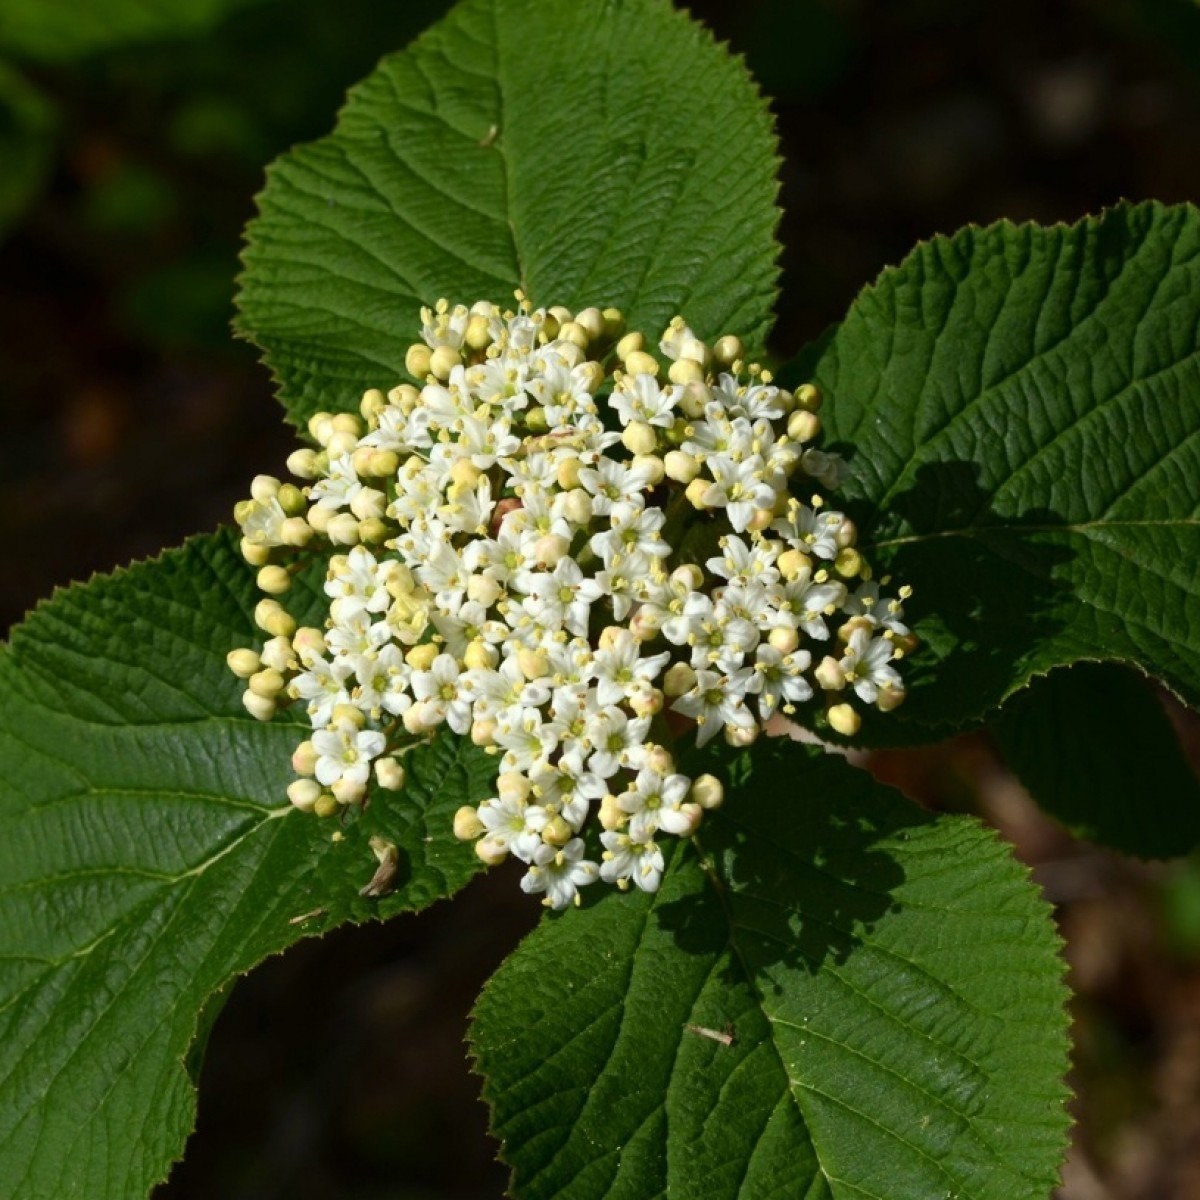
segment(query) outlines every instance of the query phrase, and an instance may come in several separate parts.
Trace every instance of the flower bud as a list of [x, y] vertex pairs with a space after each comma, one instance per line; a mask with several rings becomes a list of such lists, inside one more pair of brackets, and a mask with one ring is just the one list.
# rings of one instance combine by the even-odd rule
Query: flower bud
[[835, 541], [839, 548], [845, 549], [854, 545], [857, 539], [857, 525], [848, 517], [844, 517], [835, 534]]
[[690, 484], [699, 473], [700, 465], [695, 457], [680, 450], [672, 450], [665, 455], [663, 462], [665, 475], [673, 480], [685, 484]]
[[794, 580], [806, 571], [810, 571], [812, 567], [812, 560], [807, 554], [795, 549], [790, 549], [781, 554], [776, 561], [776, 566], [784, 578], [788, 580]]
[[635, 455], [648, 455], [654, 452], [658, 444], [657, 436], [653, 427], [644, 422], [634, 421], [625, 426], [621, 438], [623, 445]]
[[724, 800], [724, 789], [720, 780], [712, 774], [704, 774], [699, 776], [694, 780], [689, 794], [692, 801], [698, 804], [702, 809], [711, 810], [720, 807]]
[[329, 818], [340, 811], [340, 805], [333, 795], [327, 791], [322, 793], [314, 805], [312, 812], [319, 818]]
[[476, 842], [474, 848], [476, 854], [487, 866], [495, 866], [503, 862], [508, 855], [508, 851], [504, 844], [494, 837], [488, 836]]
[[413, 343], [405, 354], [405, 370], [414, 377], [423, 380], [430, 374], [431, 358], [432, 352], [429, 346], [422, 343]]
[[433, 662], [438, 655], [438, 647], [432, 643], [423, 643], [412, 648], [405, 654], [405, 661], [413, 670], [428, 671], [431, 667]]
[[905, 689], [884, 685], [879, 690], [876, 702], [876, 706], [880, 712], [889, 712], [895, 709], [905, 700], [906, 694]]
[[681, 385], [704, 380], [704, 370], [700, 363], [688, 358], [679, 358], [673, 362], [668, 371], [668, 378], [673, 383]]
[[625, 357], [624, 364], [627, 371], [630, 375], [647, 374], [657, 377], [660, 370], [660, 364], [654, 356], [642, 350], [634, 350]]
[[406, 415], [410, 414], [420, 401], [420, 394], [418, 389], [411, 384], [403, 383], [390, 390], [388, 394], [389, 402], [399, 408]]
[[330, 791], [339, 804], [346, 806], [360, 803], [364, 799], [366, 792], [366, 783], [343, 776], [335, 781], [330, 787]]
[[321, 785], [314, 780], [305, 778], [293, 781], [286, 790], [289, 799], [296, 808], [304, 812], [312, 812], [322, 793]]
[[685, 817], [688, 822], [687, 828], [680, 832], [679, 837], [689, 837], [693, 835], [701, 822], [703, 815], [703, 810], [698, 803], [690, 802], [679, 805], [679, 814]]
[[276, 710], [276, 704], [274, 700], [247, 689], [241, 696], [242, 704], [252, 717], [260, 721], [266, 722], [271, 720]]
[[480, 638], [475, 638], [467, 647], [463, 656], [463, 665], [469, 669], [484, 670], [494, 669], [499, 660], [499, 653], [496, 647]]
[[830, 707], [826, 715], [830, 725], [836, 732], [846, 737], [852, 737], [857, 734], [861, 726], [861, 718], [857, 711], [850, 705], [846, 703], [841, 703]]
[[254, 617], [256, 625], [272, 636], [284, 636], [291, 637], [296, 628], [296, 622], [275, 599], [263, 599], [255, 606]]
[[634, 469], [639, 469], [646, 474], [648, 487], [655, 487], [664, 480], [665, 472], [663, 460], [655, 454], [635, 455], [631, 465]]
[[759, 736], [760, 728], [757, 724], [747, 726], [735, 726], [727, 725], [724, 730], [724, 739], [729, 746], [737, 748], [744, 748], [753, 744]]
[[292, 768], [298, 775], [309, 776], [315, 774], [318, 754], [311, 740], [305, 740], [298, 745], [293, 752], [291, 759]]
[[598, 341], [605, 335], [605, 323], [604, 318], [600, 310], [594, 307], [588, 307], [576, 314], [575, 321], [585, 332], [590, 343]]
[[561, 503], [561, 512], [564, 519], [576, 526], [585, 526], [591, 521], [593, 514], [593, 501], [591, 496], [584, 488], [574, 488], [563, 496]]
[[861, 554], [852, 547], [847, 547], [839, 551], [834, 561], [835, 570], [845, 578], [854, 578], [858, 576], [863, 566], [863, 560]]
[[706, 510], [709, 506], [704, 499], [708, 493], [712, 481], [701, 477], [695, 477], [687, 486], [685, 493], [687, 500], [698, 510]]
[[751, 532], [760, 532], [769, 528], [775, 519], [775, 515], [772, 509], [762, 508], [754, 510], [746, 526], [747, 530]]
[[292, 639], [292, 644], [295, 651], [302, 659], [315, 654], [324, 654], [327, 648], [322, 631], [314, 627], [306, 626], [297, 630]]
[[563, 847], [575, 833], [561, 815], [554, 815], [541, 830], [541, 839], [548, 844]]
[[501, 591], [501, 585], [490, 576], [474, 575], [469, 577], [467, 587], [467, 595], [470, 600], [481, 604], [485, 607], [491, 607], [499, 598]]
[[787, 434], [790, 439], [802, 444], [811, 441], [817, 437], [821, 430], [821, 420], [816, 414], [803, 409], [798, 409], [789, 416], [787, 424]]
[[614, 831], [622, 827], [628, 821], [628, 816], [620, 806], [618, 797], [610, 793], [605, 796], [601, 802], [598, 815], [601, 826], [607, 831]]
[[261, 568], [256, 577], [256, 583], [259, 590], [270, 595], [281, 595], [287, 592], [291, 586], [291, 576], [285, 567], [274, 565], [269, 565]]
[[272, 475], [260, 474], [251, 479], [250, 494], [252, 499], [260, 503], [266, 503], [276, 497], [281, 485], [280, 480]]
[[247, 679], [261, 669], [260, 655], [251, 648], [239, 648], [230, 652], [226, 657], [226, 662], [229, 669], [238, 678]]
[[316, 462], [317, 452], [309, 448], [301, 448], [289, 455], [286, 461], [286, 466], [289, 472], [295, 477], [306, 481], [315, 479], [318, 474]]
[[261, 543], [253, 542], [247, 538], [241, 538], [239, 546], [242, 556], [249, 566], [262, 567], [270, 560], [271, 547]]
[[316, 534], [324, 536], [328, 533], [329, 525], [335, 515], [334, 510], [314, 505], [309, 510], [306, 517], [307, 522]]
[[796, 406], [814, 413], [820, 409], [823, 399], [821, 392], [816, 386], [810, 383], [806, 383], [795, 389], [794, 398]]
[[684, 386], [679, 408], [685, 417], [693, 420], [701, 418], [704, 414], [706, 405], [712, 401], [712, 393], [710, 388], [701, 380], [688, 381]]
[[522, 647], [517, 654], [518, 667], [525, 678], [531, 681], [544, 677], [550, 673], [550, 665], [548, 657], [544, 651], [536, 651], [529, 647]]
[[288, 517], [282, 524], [280, 530], [280, 536], [284, 545], [295, 548], [302, 548], [310, 542], [315, 532], [313, 528], [303, 516]]
[[483, 834], [485, 827], [479, 818], [475, 806], [465, 805], [456, 810], [453, 820], [453, 831], [456, 838], [465, 841], [471, 841]]
[[768, 641], [771, 646], [782, 654], [786, 655], [791, 653], [797, 649], [799, 644], [799, 636], [796, 628], [786, 626], [777, 626], [771, 630], [768, 636]]
[[840, 691], [844, 689], [846, 682], [844, 673], [838, 660], [831, 656], [825, 656], [813, 671], [814, 677], [821, 688], [826, 691]]
[[464, 342], [469, 349], [478, 352], [486, 349], [491, 343], [490, 321], [484, 314], [475, 314], [469, 320], [464, 335]]
[[559, 340], [567, 342], [577, 346], [585, 351], [589, 343], [589, 337], [587, 331], [575, 321], [569, 320], [561, 325], [558, 336]]
[[741, 339], [733, 335], [727, 335], [718, 339], [712, 348], [713, 357], [716, 362], [724, 366], [729, 366], [739, 360], [744, 358], [745, 350]]
[[368, 423], [377, 418], [380, 413], [387, 403], [387, 398], [380, 388], [369, 388], [363, 393], [359, 406], [359, 412]]
[[473, 722], [470, 731], [472, 743], [480, 748], [495, 745], [495, 735], [497, 727], [497, 721], [490, 719], [481, 719]]
[[546, 534], [536, 540], [533, 549], [534, 556], [538, 566], [543, 569], [553, 568], [568, 552], [571, 544], [567, 538], [554, 534]]
[[458, 350], [446, 345], [442, 345], [433, 350], [430, 359], [429, 371], [439, 380], [444, 381], [448, 380], [454, 368], [461, 365], [462, 357]]
[[636, 716], [642, 718], [655, 716], [662, 710], [664, 699], [663, 692], [657, 688], [650, 688], [644, 691], [635, 692], [628, 701]]
[[496, 782], [498, 797], [506, 803], [521, 803], [527, 800], [532, 788], [532, 784], [528, 777], [521, 773], [513, 771], [501, 773], [497, 778]]
[[619, 360], [625, 362], [631, 354], [643, 352], [645, 345], [644, 335], [638, 331], [633, 331], [623, 336], [616, 345], [616, 354]]
[[291, 639], [286, 637], [273, 637], [266, 642], [261, 653], [262, 664], [282, 672], [294, 669], [295, 663]]
[[333, 544], [351, 546], [358, 544], [360, 540], [359, 525], [358, 519], [351, 513], [340, 512], [331, 518], [326, 531], [326, 535]]
[[350, 505], [350, 510], [359, 521], [381, 518], [386, 508], [387, 502], [386, 494], [376, 489], [363, 487], [352, 499]]
[[620, 337], [625, 327], [625, 316], [619, 308], [609, 307], [602, 311], [604, 337], [614, 339]]
[[665, 747], [658, 745], [649, 745], [643, 759], [643, 766], [662, 775], [672, 774], [675, 770], [675, 762], [673, 756]]
[[388, 756], [377, 759], [373, 765], [375, 777], [380, 787], [392, 791], [400, 791], [404, 788], [407, 777], [406, 769], [397, 758]]
[[676, 662], [668, 670], [663, 680], [663, 689], [666, 695], [673, 698], [680, 696], [692, 690], [696, 685], [696, 674], [694, 670], [687, 662]]

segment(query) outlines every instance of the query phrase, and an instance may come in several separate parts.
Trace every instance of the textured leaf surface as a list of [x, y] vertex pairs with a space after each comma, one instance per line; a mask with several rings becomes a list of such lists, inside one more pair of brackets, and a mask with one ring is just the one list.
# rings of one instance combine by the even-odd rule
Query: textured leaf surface
[[471, 1037], [504, 1158], [514, 1167], [513, 1193], [527, 1200], [551, 1197], [794, 1198], [1044, 1200], [1054, 1183], [1064, 1144], [1065, 996], [1048, 909], [1005, 847], [969, 819], [929, 817], [840, 760], [779, 743], [737, 763], [734, 794], [703, 826], [704, 862], [688, 847], [678, 850], [657, 896], [614, 894], [543, 924], [498, 971], [479, 1001]]
[[0, 0], [0, 49], [38, 61], [63, 61], [116, 46], [198, 34], [216, 25], [228, 12], [265, 0], [89, 0], [85, 3], [75, 0]]
[[1146, 680], [1126, 668], [1111, 664], [1082, 663], [1038, 679], [1007, 701], [992, 727], [1005, 758], [1036, 800], [1077, 835], [1144, 857], [1168, 857], [1186, 854], [1200, 844], [1200, 786], [1161, 704]]
[[830, 394], [827, 429], [832, 439], [855, 446], [847, 495], [858, 503], [867, 547], [917, 590], [911, 609], [927, 647], [910, 661], [911, 701], [870, 731], [872, 737], [920, 738], [980, 714], [1039, 672], [1083, 658], [1135, 661], [1193, 704], [1200, 695], [1200, 211], [1149, 205], [1123, 206], [1070, 227], [993, 225], [925, 243], [858, 297], [847, 318], [800, 366]]
[[392, 57], [352, 93], [332, 136], [290, 152], [272, 166], [244, 252], [239, 330], [263, 349], [292, 419], [356, 404], [365, 386], [389, 386], [401, 377], [405, 351], [418, 332], [418, 308], [441, 296], [467, 302], [483, 298], [509, 304], [519, 283], [538, 305], [619, 305], [635, 322], [656, 330], [682, 310], [702, 336], [736, 330], [755, 344], [766, 334], [775, 292], [775, 143], [768, 114], [741, 64], [665, 0], [622, 0], [584, 5], [570, 0], [468, 0], [404, 52]]
[[[464, 797], [486, 795], [489, 764], [481, 753], [447, 738], [411, 756], [413, 781], [403, 795], [383, 794], [335, 845], [335, 825], [293, 812], [284, 795], [298, 727], [284, 722], [262, 725], [246, 717], [222, 658], [232, 646], [252, 643], [253, 577], [226, 536], [196, 540], [156, 562], [61, 593], [17, 628], [0, 658], [0, 754], [6, 783], [0, 795], [0, 1177], [11, 1200], [42, 1200], [49, 1196], [125, 1200], [145, 1194], [180, 1153], [194, 1116], [194, 1087], [184, 1063], [201, 1012], [227, 980], [296, 940], [342, 922], [422, 907], [462, 886], [475, 870], [472, 854], [450, 835], [451, 814]], [[387, 836], [401, 848], [398, 890], [380, 901], [358, 897], [377, 865], [366, 843], [370, 832]]]

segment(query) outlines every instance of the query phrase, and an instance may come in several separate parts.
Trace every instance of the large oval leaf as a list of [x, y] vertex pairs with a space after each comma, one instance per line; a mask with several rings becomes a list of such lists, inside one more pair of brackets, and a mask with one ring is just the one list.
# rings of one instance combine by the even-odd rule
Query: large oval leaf
[[917, 589], [911, 608], [926, 645], [909, 663], [910, 702], [867, 731], [871, 738], [925, 740], [995, 706], [1034, 675], [1082, 658], [1126, 660], [1157, 676], [1191, 704], [1200, 701], [1200, 214], [1195, 207], [1123, 206], [1070, 227], [1000, 224], [925, 243], [859, 297], [843, 324], [803, 359], [799, 371], [815, 376], [829, 394], [827, 430], [831, 438], [852, 446], [852, 475], [844, 490], [861, 517], [868, 551]]
[[350, 407], [368, 386], [388, 385], [402, 375], [406, 348], [417, 334], [419, 306], [441, 297], [509, 303], [519, 283], [537, 304], [620, 305], [633, 321], [655, 331], [681, 310], [703, 336], [734, 330], [758, 345], [769, 327], [776, 280], [775, 143], [768, 115], [743, 66], [666, 0], [584, 4], [569, 0], [468, 0], [404, 52], [389, 58], [353, 92], [332, 135], [290, 152], [272, 166], [245, 247], [237, 329], [263, 349], [290, 417], [299, 421], [317, 409]]
[[670, 1196], [674, 1200], [755, 1197], [902, 1200], [957, 1196], [980, 1200], [1046, 1200], [1065, 1146], [1066, 1021], [1061, 966], [1046, 905], [1001, 842], [969, 819], [930, 817], [836, 758], [778, 742], [740, 760], [727, 806], [703, 825], [703, 856], [681, 848], [656, 896], [614, 894], [543, 924], [496, 973], [478, 1004], [471, 1038], [504, 1157], [514, 1168], [514, 1193], [524, 1200]]
[[[492, 765], [483, 753], [450, 737], [410, 756], [412, 780], [402, 794], [384, 794], [334, 843], [335, 824], [296, 814], [283, 795], [300, 726], [281, 720], [266, 726], [245, 716], [224, 652], [253, 640], [254, 575], [240, 562], [232, 537], [200, 538], [156, 561], [61, 593], [16, 629], [0, 660], [0, 758], [6, 783], [0, 795], [0, 1177], [11, 1200], [42, 1200], [51, 1195], [124, 1200], [145, 1194], [179, 1155], [195, 1115], [194, 1085], [184, 1065], [202, 1011], [231, 978], [298, 939], [338, 924], [425, 906], [463, 885], [477, 869], [474, 857], [449, 831], [456, 805], [487, 794]], [[376, 864], [366, 842], [372, 832], [394, 841], [402, 854], [395, 892], [376, 901], [359, 897]]]

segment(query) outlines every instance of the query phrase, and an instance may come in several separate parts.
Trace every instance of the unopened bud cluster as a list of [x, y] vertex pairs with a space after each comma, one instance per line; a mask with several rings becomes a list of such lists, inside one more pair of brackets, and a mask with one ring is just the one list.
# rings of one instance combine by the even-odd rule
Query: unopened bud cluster
[[[529, 865], [521, 886], [560, 909], [595, 879], [654, 891], [664, 871], [660, 835], [689, 836], [723, 794], [717, 778], [680, 773], [671, 747], [691, 729], [701, 746], [717, 734], [743, 747], [779, 712], [853, 736], [862, 704], [892, 709], [905, 695], [895, 663], [913, 643], [900, 609], [908, 589], [884, 597], [856, 545], [855, 525], [821, 499], [844, 472], [841, 460], [816, 448], [821, 396], [810, 384], [789, 392], [744, 357], [736, 336], [704, 344], [676, 317], [652, 351], [615, 310], [534, 310], [520, 297], [517, 312], [485, 303], [423, 310], [422, 338], [406, 353], [407, 370], [424, 384], [366, 391], [358, 415], [319, 413], [308, 424], [318, 448], [294, 452], [287, 463], [298, 484], [260, 476], [236, 511], [244, 552], [267, 596], [255, 611], [267, 643], [228, 656], [252, 715], [268, 721], [282, 704], [301, 703], [314, 731], [294, 752], [293, 804], [324, 816], [365, 801], [371, 781], [391, 790], [404, 786], [403, 754], [445, 724], [499, 757], [496, 796], [457, 812], [453, 829], [489, 864], [513, 855]], [[299, 627], [282, 603], [295, 573], [315, 552], [326, 558], [329, 611], [322, 627]]]

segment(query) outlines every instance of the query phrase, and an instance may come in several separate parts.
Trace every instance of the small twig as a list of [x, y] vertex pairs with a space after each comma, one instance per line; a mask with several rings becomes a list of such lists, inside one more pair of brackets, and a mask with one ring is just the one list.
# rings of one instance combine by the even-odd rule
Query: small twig
[[325, 914], [327, 910], [321, 906], [317, 908], [289, 919], [289, 925], [297, 925]]
[[686, 1030], [696, 1035], [716, 1041], [725, 1046], [733, 1046], [736, 1040], [736, 1036], [732, 1024], [727, 1024], [724, 1031], [716, 1030], [702, 1026], [688, 1023], [684, 1025]]

